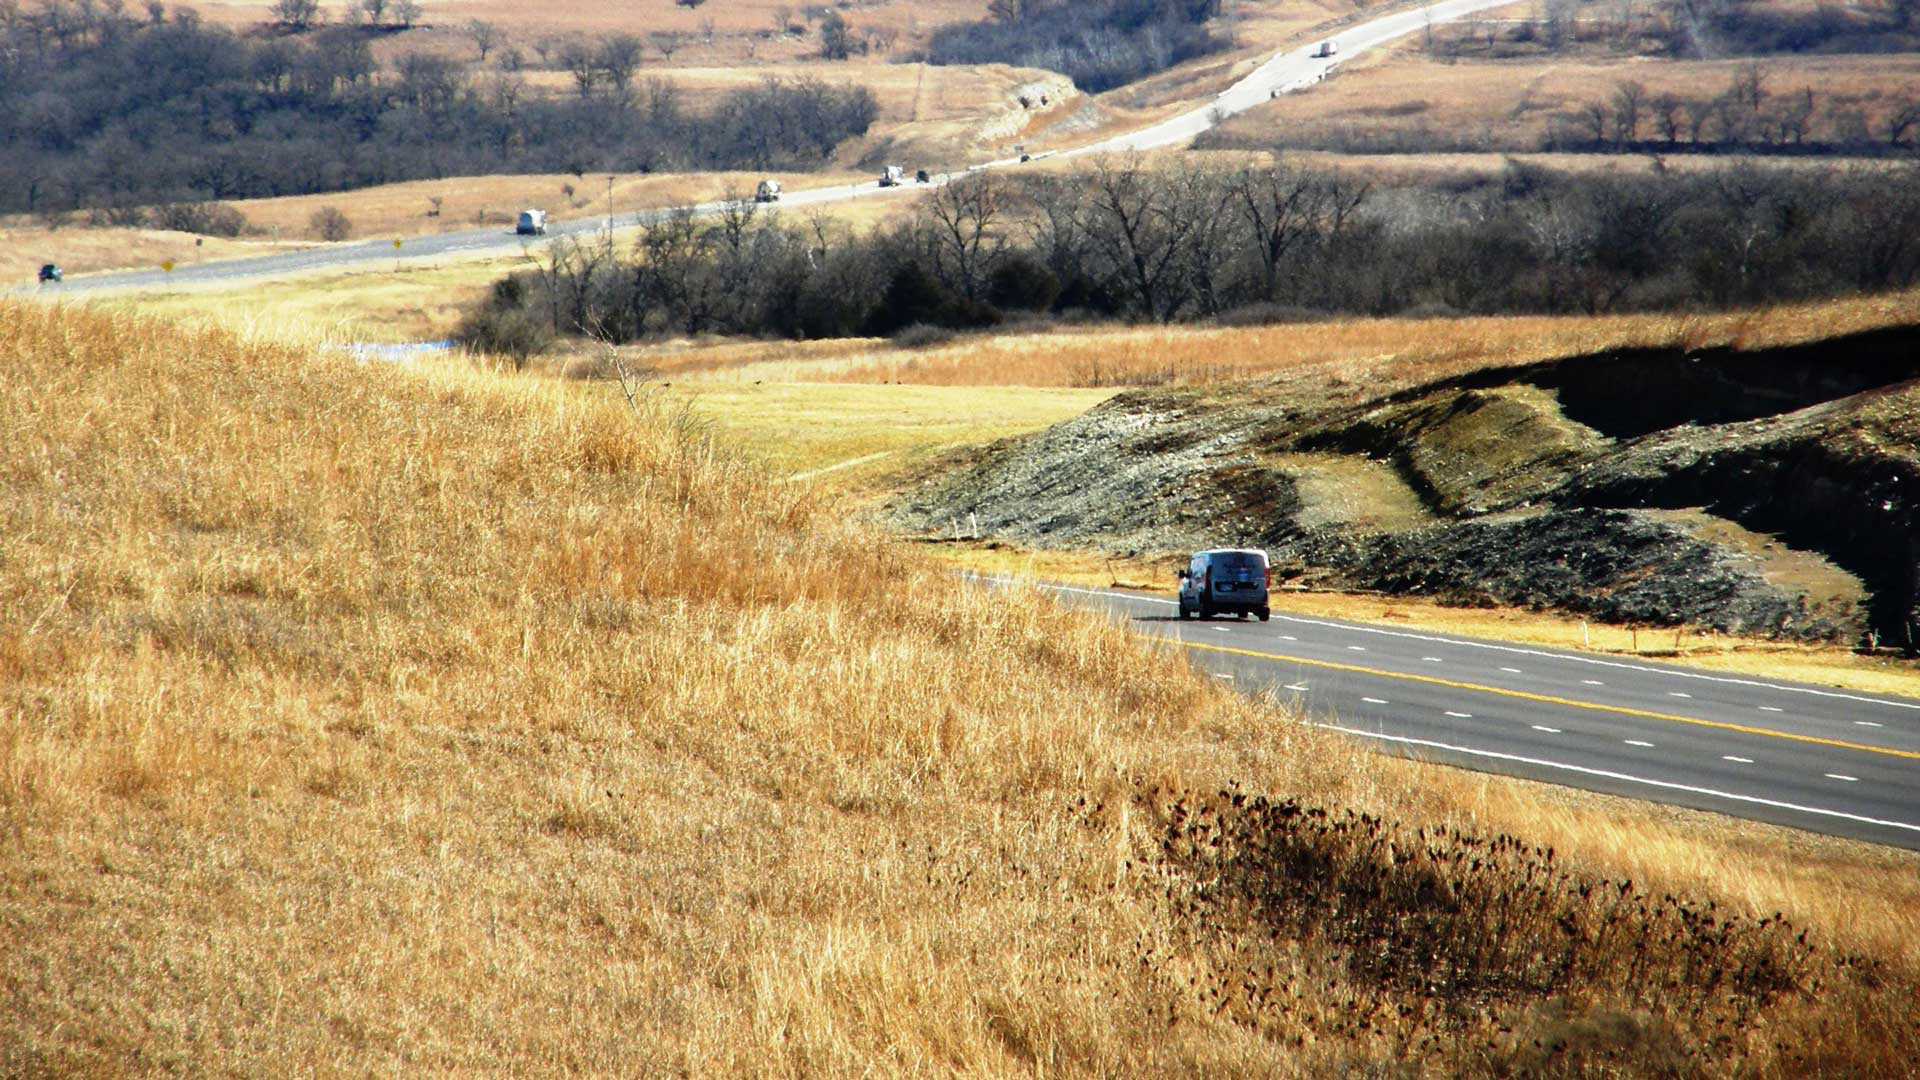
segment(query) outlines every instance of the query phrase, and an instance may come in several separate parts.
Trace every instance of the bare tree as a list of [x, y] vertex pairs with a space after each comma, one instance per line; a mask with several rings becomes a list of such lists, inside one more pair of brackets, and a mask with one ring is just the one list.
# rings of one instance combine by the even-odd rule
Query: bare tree
[[392, 0], [391, 8], [395, 21], [403, 28], [410, 29], [419, 21], [423, 13], [423, 6], [416, 0]]
[[609, 37], [602, 43], [597, 56], [597, 62], [608, 84], [610, 93], [616, 97], [624, 100], [630, 92], [633, 80], [642, 62], [644, 47], [638, 38], [629, 34], [616, 34]]
[[1263, 300], [1277, 298], [1283, 268], [1294, 251], [1339, 233], [1368, 195], [1369, 187], [1343, 180], [1336, 174], [1314, 172], [1281, 163], [1265, 169], [1245, 169], [1233, 175], [1227, 181], [1228, 200], [1247, 242], [1255, 254], [1261, 275], [1260, 290]]
[[271, 9], [276, 22], [290, 30], [299, 31], [310, 29], [322, 19], [318, 0], [276, 0]]
[[1637, 142], [1647, 93], [1644, 85], [1636, 81], [1626, 80], [1617, 84], [1612, 96], [1613, 108], [1613, 124], [1616, 141], [1626, 144]]
[[1909, 97], [1896, 105], [1885, 122], [1888, 145], [1897, 147], [1907, 145], [1912, 134], [1920, 124], [1920, 97]]
[[993, 271], [1006, 251], [1007, 239], [1003, 226], [1008, 202], [1006, 189], [990, 175], [982, 174], [961, 179], [938, 189], [923, 207], [923, 225], [933, 271], [942, 283], [972, 302], [982, 299]]
[[1606, 141], [1610, 124], [1610, 111], [1604, 102], [1592, 102], [1583, 107], [1575, 116], [1592, 143], [1600, 144]]
[[364, 16], [369, 26], [376, 27], [383, 26], [389, 0], [359, 0], [357, 8]]
[[654, 47], [664, 59], [670, 61], [673, 55], [685, 42], [685, 35], [676, 31], [660, 31], [651, 33], [649, 37]]
[[601, 79], [602, 71], [599, 56], [584, 41], [570, 40], [559, 48], [557, 56], [558, 63], [573, 76], [579, 97], [589, 98]]
[[468, 35], [473, 41], [478, 52], [479, 62], [485, 63], [489, 55], [500, 41], [500, 32], [495, 24], [479, 19], [469, 21], [467, 28]]
[[1664, 141], [1670, 145], [1677, 143], [1683, 122], [1684, 103], [1677, 95], [1670, 93], [1663, 93], [1654, 98], [1649, 104], [1654, 127]]
[[1218, 200], [1207, 188], [1204, 173], [1189, 167], [1163, 171], [1147, 169], [1136, 156], [1118, 162], [1102, 159], [1088, 179], [1087, 232], [1091, 248], [1104, 261], [1113, 280], [1131, 296], [1141, 313], [1160, 321], [1171, 321], [1191, 302], [1202, 283], [1197, 272], [1204, 251], [1193, 241], [1220, 218]]

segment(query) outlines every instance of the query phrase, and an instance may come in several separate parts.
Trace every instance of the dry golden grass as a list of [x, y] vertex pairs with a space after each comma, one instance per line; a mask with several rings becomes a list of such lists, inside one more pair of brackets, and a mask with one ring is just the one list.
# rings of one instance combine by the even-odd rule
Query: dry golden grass
[[[1295, 1073], [1396, 1063], [1405, 1051], [1386, 1038], [1310, 1026], [1311, 1048], [1261, 1037], [1140, 964], [1142, 943], [1176, 939], [1183, 920], [1142, 870], [1168, 808], [1150, 789], [1213, 789], [1231, 780], [1418, 823], [1453, 822], [1557, 845], [1566, 864], [1809, 922], [1819, 936], [1894, 962], [1888, 992], [1906, 992], [1920, 934], [1920, 864], [1911, 855], [1375, 758], [1207, 685], [1113, 626], [1069, 615], [1030, 595], [978, 592], [861, 528], [822, 487], [788, 483], [716, 447], [656, 397], [632, 412], [611, 388], [450, 367], [405, 371], [136, 318], [0, 301], [0, 426], [13, 440], [0, 471], [0, 883], [0, 1067], [9, 1072], [543, 1071], [753, 1073]], [[1843, 1045], [1859, 998], [1839, 975], [1831, 1006], [1796, 991], [1769, 1017], [1775, 1031], [1834, 1020], [1819, 1047]], [[1336, 1001], [1353, 992], [1335, 958], [1297, 957]], [[1067, 810], [1082, 795], [1104, 805], [1092, 816]]]
[[1072, 387], [1224, 383], [1278, 376], [1313, 376], [1338, 385], [1366, 386], [1444, 377], [1474, 370], [1632, 346], [1757, 347], [1797, 343], [1912, 321], [1920, 307], [1920, 290], [1885, 295], [1706, 315], [1635, 315], [1604, 317], [1525, 316], [1442, 319], [1363, 319], [1244, 328], [1177, 326], [1110, 327], [970, 336], [942, 346], [898, 350], [876, 340], [869, 351], [795, 355], [786, 344], [735, 345], [716, 352], [705, 372], [697, 354], [684, 354], [675, 361], [680, 376], [729, 380], [887, 382], [935, 385], [1067, 386]]
[[[1434, 60], [1408, 46], [1363, 59], [1309, 92], [1287, 95], [1230, 119], [1215, 136], [1259, 146], [1284, 130], [1290, 140], [1355, 136], [1406, 136], [1435, 131], [1442, 139], [1476, 141], [1490, 148], [1534, 149], [1559, 117], [1609, 99], [1620, 82], [1632, 80], [1646, 87], [1649, 98], [1671, 92], [1685, 99], [1709, 99], [1722, 93], [1753, 60], [1663, 61], [1546, 58], [1534, 61], [1448, 63]], [[1783, 96], [1812, 88], [1822, 104], [1841, 99], [1862, 113], [1876, 132], [1902, 99], [1920, 87], [1920, 55], [1783, 56], [1761, 60], [1770, 93]], [[1649, 119], [1644, 136], [1657, 139]]]

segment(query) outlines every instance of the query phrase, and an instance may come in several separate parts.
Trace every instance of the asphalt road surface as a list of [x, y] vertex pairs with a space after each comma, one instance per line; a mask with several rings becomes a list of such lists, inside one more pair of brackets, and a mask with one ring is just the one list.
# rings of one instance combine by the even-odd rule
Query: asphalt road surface
[[1581, 653], [1452, 638], [1405, 629], [1275, 613], [1269, 623], [1231, 619], [1181, 621], [1171, 598], [1043, 585], [1069, 603], [1108, 611], [1142, 630], [1176, 638], [1199, 668], [1243, 691], [1299, 703], [1313, 721], [1411, 757], [1730, 815], [1920, 851], [1920, 702]]
[[[182, 265], [169, 272], [158, 269], [88, 275], [42, 291], [48, 295], [119, 290], [145, 290], [215, 283], [225, 284], [390, 263], [400, 265], [453, 257], [509, 254], [563, 237], [587, 237], [604, 231], [656, 223], [673, 210], [655, 209], [605, 217], [551, 224], [546, 238], [523, 237], [495, 228], [405, 238], [397, 249], [390, 238], [265, 256]], [[1445, 0], [1439, 3], [1370, 20], [1324, 39], [1336, 47], [1331, 57], [1312, 56], [1320, 41], [1272, 57], [1205, 106], [1145, 128], [1056, 155], [1065, 157], [1153, 149], [1183, 144], [1228, 117], [1252, 108], [1272, 97], [1313, 85], [1342, 61], [1408, 34], [1507, 3], [1511, 0]], [[876, 181], [785, 192], [779, 205], [788, 209], [861, 199], [909, 196], [975, 171], [1019, 167], [1017, 157], [976, 164], [963, 173], [935, 175], [927, 184], [912, 183], [883, 189]], [[696, 213], [712, 213], [727, 204], [715, 201], [690, 207]]]

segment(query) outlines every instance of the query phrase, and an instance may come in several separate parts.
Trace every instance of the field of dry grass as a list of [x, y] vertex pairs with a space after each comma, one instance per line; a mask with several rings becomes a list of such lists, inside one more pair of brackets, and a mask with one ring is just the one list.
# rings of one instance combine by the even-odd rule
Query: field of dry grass
[[1474, 370], [1633, 346], [1752, 347], [1798, 343], [1911, 321], [1920, 306], [1920, 291], [1707, 315], [1633, 315], [1602, 317], [1525, 316], [1442, 319], [1361, 319], [1254, 327], [1154, 326], [1077, 328], [967, 336], [947, 344], [906, 350], [875, 340], [862, 352], [849, 343], [805, 351], [780, 343], [728, 345], [704, 360], [699, 352], [678, 353], [672, 367], [682, 379], [880, 382], [933, 385], [1092, 387], [1183, 384], [1208, 385], [1305, 373], [1355, 382], [1427, 380]]
[[[1119, 629], [1022, 594], [988, 595], [864, 529], [824, 487], [786, 482], [720, 448], [657, 396], [632, 409], [609, 387], [450, 366], [400, 370], [131, 317], [0, 301], [0, 423], [16, 437], [0, 473], [0, 867], [0, 1068], [8, 1072], [647, 1071], [718, 1073], [1317, 1073], [1400, 1067], [1513, 1069], [1610, 1054], [1628, 1070], [1669, 1060], [1781, 1073], [1888, 1069], [1920, 1052], [1909, 1011], [1920, 938], [1920, 863], [1906, 854], [1373, 757], [1198, 680]], [[1237, 841], [1324, 860], [1371, 901], [1337, 926], [1239, 901], [1247, 867], [1194, 828], [1200, 806]], [[1357, 951], [1402, 914], [1432, 925], [1433, 963], [1378, 968]], [[1433, 909], [1428, 886], [1508, 905], [1511, 935]], [[1331, 810], [1330, 824], [1211, 797], [1232, 782]], [[1625, 875], [1646, 911], [1588, 901], [1593, 884]], [[1413, 846], [1400, 869], [1366, 853], [1381, 831]], [[1225, 979], [1259, 969], [1260, 995], [1222, 1002]], [[1672, 982], [1654, 999], [1619, 984], [1634, 969]], [[1436, 826], [1509, 837], [1467, 868], [1477, 842]], [[1566, 952], [1566, 969], [1526, 959], [1540, 948]]]
[[[1685, 99], [1710, 99], [1724, 92], [1753, 60], [1692, 61], [1603, 58], [1450, 63], [1426, 57], [1414, 44], [1359, 59], [1310, 91], [1284, 96], [1228, 120], [1211, 139], [1224, 145], [1268, 145], [1283, 131], [1289, 145], [1341, 146], [1372, 142], [1483, 146], [1490, 150], [1537, 150], [1552, 126], [1592, 103], [1609, 101], [1620, 83], [1631, 80], [1645, 86], [1649, 100], [1667, 92]], [[1768, 92], [1779, 98], [1814, 89], [1822, 112], [1834, 102], [1859, 113], [1872, 131], [1881, 131], [1890, 114], [1920, 89], [1920, 55], [1780, 56], [1759, 61]], [[1658, 138], [1648, 119], [1642, 137]]]

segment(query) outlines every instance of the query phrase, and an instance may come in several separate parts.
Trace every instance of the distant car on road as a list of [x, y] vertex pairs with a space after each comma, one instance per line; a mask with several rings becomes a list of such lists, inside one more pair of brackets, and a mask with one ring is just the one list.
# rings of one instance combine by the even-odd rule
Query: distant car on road
[[755, 193], [755, 202], [760, 203], [770, 203], [779, 201], [782, 194], [782, 186], [779, 181], [768, 179], [760, 182]]
[[538, 235], [545, 235], [547, 231], [547, 214], [544, 210], [532, 209], [521, 211], [516, 227], [516, 234], [525, 236]]
[[930, 182], [931, 178], [928, 170], [924, 168], [917, 170], [915, 177], [917, 183], [925, 184]]
[[892, 187], [901, 185], [905, 177], [905, 171], [902, 166], [894, 165], [887, 165], [884, 170], [879, 180], [879, 187]]
[[1336, 43], [1332, 41], [1323, 41], [1317, 45], [1310, 55], [1314, 58], [1328, 58], [1337, 54], [1338, 48]]
[[1269, 619], [1270, 566], [1267, 554], [1261, 549], [1214, 549], [1194, 554], [1188, 565], [1180, 570], [1179, 614], [1182, 619], [1197, 617], [1207, 619], [1219, 614], [1256, 615], [1262, 622]]
[[38, 273], [38, 281], [43, 284], [48, 283], [61, 283], [64, 278], [63, 270], [56, 264], [49, 263], [42, 265]]

